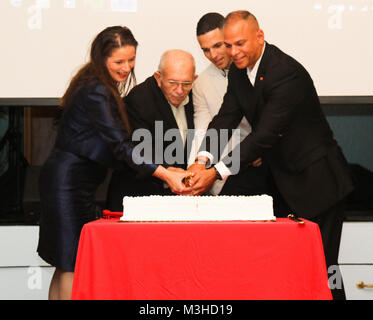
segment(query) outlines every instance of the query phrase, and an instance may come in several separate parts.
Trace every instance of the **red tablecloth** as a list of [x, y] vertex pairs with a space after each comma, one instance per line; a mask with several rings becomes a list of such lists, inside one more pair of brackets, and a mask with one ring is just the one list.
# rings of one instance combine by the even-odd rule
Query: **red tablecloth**
[[286, 218], [278, 218], [276, 222], [161, 222], [131, 223], [114, 220], [100, 220], [86, 224], [83, 228], [81, 235], [74, 277], [72, 299], [88, 299], [189, 300], [213, 300], [272, 299], [332, 299], [328, 283], [325, 261], [320, 232], [317, 224], [307, 221], [302, 226]]

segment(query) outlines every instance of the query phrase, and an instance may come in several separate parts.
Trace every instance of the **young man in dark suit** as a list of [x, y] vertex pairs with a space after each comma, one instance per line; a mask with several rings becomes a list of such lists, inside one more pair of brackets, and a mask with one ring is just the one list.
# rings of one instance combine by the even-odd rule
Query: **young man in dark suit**
[[[133, 152], [151, 152], [154, 161], [167, 167], [171, 166], [183, 170], [187, 168], [188, 150], [189, 142], [194, 138], [190, 134], [194, 128], [193, 116], [194, 112], [191, 90], [193, 83], [196, 78], [194, 58], [189, 53], [182, 50], [169, 50], [162, 55], [157, 72], [143, 82], [132, 89], [125, 99], [125, 104], [132, 131], [132, 140], [138, 144]], [[113, 172], [108, 191], [107, 208], [113, 211], [122, 211], [122, 202], [123, 196], [167, 195], [172, 194], [171, 190], [162, 182], [152, 178], [144, 178], [128, 167]]]
[[[262, 158], [262, 163], [268, 167], [268, 178], [272, 185], [272, 192], [276, 216], [287, 216], [290, 212], [318, 223], [322, 234], [326, 258], [327, 266], [337, 264], [337, 259], [343, 214], [342, 200], [353, 190], [353, 185], [345, 158], [333, 135], [321, 108], [317, 93], [310, 76], [303, 66], [275, 46], [267, 43], [254, 15], [246, 11], [234, 11], [225, 18], [224, 29], [224, 40], [232, 60], [228, 78], [228, 88], [221, 109], [209, 125], [209, 129], [234, 129], [244, 116], [252, 126], [252, 132], [239, 144], [240, 152], [234, 164], [242, 169], [257, 158]], [[199, 153], [193, 166], [188, 169], [195, 172], [193, 180], [194, 192], [200, 195], [217, 179], [231, 175], [232, 164], [225, 160], [219, 161], [213, 168], [207, 169], [213, 160], [209, 152], [211, 147], [207, 139], [206, 148]]]

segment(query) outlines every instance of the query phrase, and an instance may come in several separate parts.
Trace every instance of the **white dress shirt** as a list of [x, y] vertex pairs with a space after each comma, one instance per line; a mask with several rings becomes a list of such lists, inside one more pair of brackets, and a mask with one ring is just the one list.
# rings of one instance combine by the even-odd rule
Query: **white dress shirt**
[[[194, 141], [193, 141], [191, 154], [188, 161], [189, 165], [193, 163], [208, 126], [212, 119], [219, 111], [223, 101], [224, 96], [226, 92], [228, 83], [228, 71], [218, 69], [214, 64], [210, 64], [199, 76], [196, 80], [193, 87], [194, 121], [196, 131]], [[229, 151], [251, 132], [251, 127], [246, 118], [243, 118], [237, 129], [239, 129], [239, 139], [231, 139], [228, 143], [223, 152], [221, 158], [228, 154]], [[214, 195], [219, 194], [224, 185], [226, 179], [222, 180], [217, 180], [208, 192]]]
[[184, 145], [185, 145], [188, 127], [187, 122], [185, 111], [185, 105], [189, 103], [189, 96], [187, 96], [181, 104], [177, 107], [176, 107], [170, 103], [169, 103], [179, 129]]

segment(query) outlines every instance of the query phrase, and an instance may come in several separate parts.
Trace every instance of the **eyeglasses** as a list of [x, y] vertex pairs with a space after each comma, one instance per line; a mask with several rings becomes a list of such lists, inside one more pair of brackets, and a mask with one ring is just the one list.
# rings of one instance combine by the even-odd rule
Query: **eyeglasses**
[[167, 80], [167, 82], [169, 85], [171, 89], [177, 89], [181, 84], [182, 89], [186, 91], [191, 89], [193, 84], [193, 82], [185, 82], [173, 80]]
[[[185, 91], [192, 89], [193, 81], [184, 81], [170, 80], [166, 80], [166, 81], [172, 90], [174, 90], [178, 88], [181, 84], [182, 89]], [[159, 71], [157, 72], [161, 75], [163, 74]]]

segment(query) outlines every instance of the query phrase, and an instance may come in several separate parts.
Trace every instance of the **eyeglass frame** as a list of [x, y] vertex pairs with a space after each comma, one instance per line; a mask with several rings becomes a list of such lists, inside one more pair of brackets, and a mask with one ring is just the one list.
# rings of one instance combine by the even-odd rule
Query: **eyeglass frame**
[[[194, 80], [192, 81], [184, 81], [170, 80], [166, 80], [169, 85], [173, 86], [173, 90], [177, 88], [180, 84], [182, 88], [182, 89], [186, 91], [191, 89], [193, 85]], [[159, 73], [162, 78], [162, 74], [161, 71], [158, 70], [157, 72]]]

